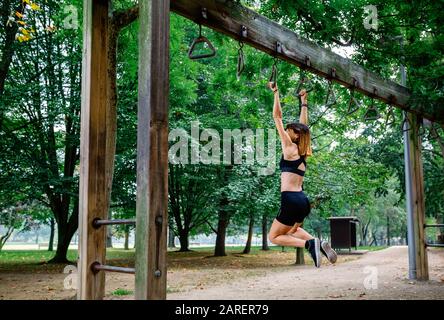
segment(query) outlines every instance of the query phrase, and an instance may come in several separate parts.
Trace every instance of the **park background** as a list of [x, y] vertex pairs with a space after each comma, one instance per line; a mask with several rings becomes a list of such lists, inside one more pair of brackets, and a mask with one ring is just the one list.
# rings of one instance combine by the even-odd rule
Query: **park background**
[[[6, 271], [24, 264], [23, 269], [32, 272], [38, 271], [37, 262], [58, 273], [68, 262], [75, 262], [77, 233], [82, 32], [82, 1], [22, 1], [6, 0], [1, 3], [0, 121], [0, 271]], [[369, 249], [406, 244], [406, 224], [402, 116], [400, 111], [373, 101], [380, 116], [378, 120], [365, 120], [372, 99], [356, 94], [363, 105], [354, 113], [348, 115], [350, 94], [346, 89], [332, 85], [338, 101], [332, 106], [325, 106], [328, 82], [313, 75], [308, 75], [315, 89], [309, 94], [309, 119], [312, 132], [314, 156], [309, 159], [304, 189], [312, 201], [312, 213], [303, 226], [321, 239], [329, 239], [329, 216], [356, 216], [360, 221], [358, 232], [359, 246]], [[278, 0], [246, 1], [241, 2], [309, 39], [346, 57], [386, 78], [399, 82], [399, 65], [405, 64], [407, 71], [407, 85], [412, 91], [416, 103], [430, 109], [442, 105], [443, 85], [442, 51], [444, 47], [442, 3], [429, 1], [404, 2], [394, 1], [282, 1]], [[257, 165], [177, 165], [169, 164], [169, 247], [186, 259], [188, 250], [204, 246], [195, 252], [222, 257], [239, 253], [261, 255], [270, 248], [266, 233], [279, 208], [279, 170], [270, 176], [257, 175]], [[198, 26], [171, 13], [169, 127], [188, 130], [192, 121], [198, 120], [203, 128], [213, 128], [221, 134], [223, 129], [273, 128], [272, 110], [273, 96], [266, 86], [273, 62], [272, 58], [250, 47], [244, 46], [245, 69], [238, 80], [236, 72], [239, 43], [204, 27], [202, 32], [216, 46], [217, 56], [194, 62], [186, 56], [189, 46], [198, 33]], [[134, 21], [123, 28], [119, 35], [117, 50], [117, 141], [114, 177], [109, 214], [113, 218], [135, 218], [137, 102], [137, 40], [138, 22]], [[441, 125], [426, 123], [421, 129], [426, 202], [426, 224], [442, 223], [444, 214], [444, 133]], [[285, 122], [298, 119], [299, 106], [295, 92], [302, 75], [299, 69], [283, 62], [278, 62], [278, 79]], [[124, 265], [132, 265], [133, 228], [129, 226], [109, 228], [108, 247], [123, 248], [109, 252]], [[372, 4], [378, 8], [378, 30], [366, 29], [364, 6]], [[426, 231], [428, 242], [442, 243], [444, 239], [438, 228]], [[135, 1], [112, 1], [116, 11], [131, 7]], [[405, 39], [403, 51], [395, 38], [400, 35]], [[276, 154], [280, 154], [278, 142]]]

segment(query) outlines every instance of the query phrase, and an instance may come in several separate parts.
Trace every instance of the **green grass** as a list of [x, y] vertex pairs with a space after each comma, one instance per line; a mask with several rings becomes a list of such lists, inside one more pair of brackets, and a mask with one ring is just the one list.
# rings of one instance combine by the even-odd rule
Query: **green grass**
[[358, 246], [358, 250], [362, 250], [375, 251], [382, 250], [388, 248], [387, 246]]
[[[55, 252], [51, 252], [43, 250], [2, 250], [0, 253], [0, 263], [17, 264], [36, 264], [43, 263], [48, 261], [54, 256]], [[107, 249], [107, 259], [130, 259], [134, 257], [134, 250], [112, 249]], [[74, 262], [77, 260], [78, 253], [77, 250], [68, 250], [68, 260]]]
[[133, 291], [128, 290], [119, 288], [112, 292], [112, 295], [121, 296], [129, 295], [133, 294]]
[[[283, 255], [281, 255], [282, 247], [274, 246], [270, 246], [270, 251], [263, 251], [260, 246], [252, 246], [249, 256], [242, 254], [244, 246], [230, 246], [226, 248], [227, 257], [213, 257], [214, 247], [204, 247], [194, 248], [189, 252], [177, 252], [178, 248], [168, 252], [168, 264], [169, 268], [177, 269], [186, 268], [192, 269], [207, 268], [237, 268], [245, 266], [247, 268], [260, 268], [266, 266], [270, 267], [273, 263], [277, 266], [287, 263], [284, 261], [280, 261], [281, 258], [285, 260], [285, 255], [292, 260], [295, 254], [295, 250], [291, 248], [285, 248]], [[48, 264], [47, 262], [53, 257], [54, 253], [42, 250], [4, 250], [0, 252], [0, 272], [50, 273], [62, 273], [66, 263], [56, 264]], [[135, 257], [134, 249], [129, 250], [119, 249], [107, 249], [107, 262], [112, 265], [126, 267], [134, 267]], [[78, 254], [76, 250], [69, 250], [68, 257], [72, 264], [76, 264]], [[373, 251], [383, 249], [387, 247], [358, 247], [359, 250], [366, 250]], [[274, 257], [270, 260], [266, 257]], [[348, 251], [344, 249], [344, 254]]]
[[[0, 263], [9, 263], [13, 264], [18, 263], [34, 264], [38, 263], [42, 263], [49, 260], [54, 256], [54, 252], [50, 252], [41, 250], [2, 250], [0, 253]], [[68, 255], [68, 259], [75, 262], [77, 255], [77, 251], [73, 250], [69, 250]]]
[[[54, 252], [50, 252], [42, 250], [2, 250], [0, 253], [0, 264], [38, 264], [47, 262], [54, 256]], [[107, 259], [114, 260], [129, 260], [133, 259], [135, 253], [134, 249], [127, 250], [119, 249], [107, 249]], [[241, 253], [245, 246], [230, 246], [225, 248], [227, 253]], [[362, 246], [357, 248], [360, 250], [364, 250], [375, 251], [387, 248], [386, 246]], [[77, 259], [77, 250], [68, 250], [68, 260], [75, 262]], [[207, 247], [192, 248], [191, 250], [197, 252], [205, 252], [212, 251], [213, 247], [209, 246]], [[251, 254], [256, 254], [262, 252], [261, 246], [251, 246]], [[282, 247], [278, 246], [270, 246], [270, 250], [275, 251], [282, 251]], [[285, 252], [290, 252], [295, 249], [290, 248], [284, 248]], [[170, 252], [178, 251], [178, 248]]]
[[180, 292], [180, 289], [176, 288], [172, 288], [168, 286], [167, 287], [167, 288], [166, 292], [169, 293], [173, 293]]
[[[68, 263], [54, 264], [48, 264], [47, 262], [54, 256], [55, 252], [50, 252], [43, 250], [2, 250], [0, 253], [0, 272], [14, 272], [37, 273], [59, 273], [63, 272], [64, 268]], [[133, 264], [134, 258], [134, 250], [112, 249], [107, 249], [107, 259], [112, 264], [119, 266], [125, 266]], [[75, 265], [77, 260], [78, 254], [77, 250], [69, 250], [67, 257], [70, 262]]]

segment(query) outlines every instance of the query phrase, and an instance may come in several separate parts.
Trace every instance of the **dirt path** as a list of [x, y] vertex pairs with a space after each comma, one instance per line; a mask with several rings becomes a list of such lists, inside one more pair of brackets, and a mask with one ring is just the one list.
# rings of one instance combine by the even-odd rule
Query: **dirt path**
[[[263, 299], [425, 299], [444, 299], [444, 250], [435, 249], [428, 252], [429, 262], [430, 281], [426, 282], [409, 281], [407, 277], [408, 271], [408, 260], [407, 247], [392, 247], [388, 249], [368, 253], [362, 256], [341, 256], [337, 265], [329, 265], [326, 260], [320, 269], [314, 268], [311, 264], [304, 266], [293, 266], [294, 253], [269, 252], [266, 256], [261, 255], [246, 257], [234, 254], [230, 257], [209, 258], [199, 255], [194, 258], [190, 258], [191, 253], [170, 260], [173, 267], [168, 270], [168, 299], [222, 299], [258, 300]], [[75, 290], [63, 288], [67, 275], [61, 271], [47, 270], [43, 267], [36, 272], [0, 272], [0, 300], [7, 299], [68, 299], [75, 296]], [[134, 299], [134, 275], [108, 273], [106, 279], [106, 299]], [[365, 288], [364, 279], [370, 275], [363, 272], [366, 267], [375, 267], [378, 273], [378, 289]], [[116, 290], [129, 290], [126, 295], [116, 295], [112, 293]], [[203, 267], [196, 269], [191, 259], [196, 259]], [[262, 264], [252, 264], [253, 259], [258, 259]]]
[[[276, 272], [271, 271], [264, 275], [248, 278], [225, 284], [202, 289], [196, 289], [168, 294], [168, 299], [188, 299], [192, 300], [207, 299], [218, 299], [222, 300], [233, 299], [249, 300], [260, 299], [277, 299], [281, 300], [290, 299], [444, 299], [444, 250], [428, 250], [430, 281], [426, 282], [408, 281], [408, 258], [407, 247], [391, 247], [387, 249], [368, 253], [359, 259], [336, 265], [324, 264], [319, 270], [311, 266], [295, 266], [284, 271]], [[371, 271], [377, 270], [377, 289], [372, 289], [370, 282], [366, 288], [363, 280], [371, 274], [363, 272], [367, 267]]]

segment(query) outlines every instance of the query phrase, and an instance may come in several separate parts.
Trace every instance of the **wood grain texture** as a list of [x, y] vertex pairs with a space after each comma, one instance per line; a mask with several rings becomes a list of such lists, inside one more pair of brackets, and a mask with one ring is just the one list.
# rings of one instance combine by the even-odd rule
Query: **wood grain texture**
[[[108, 75], [106, 80], [107, 88], [107, 110], [106, 114], [107, 136], [107, 142], [105, 159], [107, 183], [107, 189], [106, 200], [108, 211], [108, 218], [112, 220], [112, 213], [110, 209], [111, 198], [113, 181], [115, 162], [117, 131], [117, 52], [117, 48], [119, 29], [113, 15], [108, 21], [107, 43], [108, 47], [107, 51], [108, 65]], [[112, 244], [112, 228], [107, 228], [107, 248]]]
[[107, 189], [106, 168], [105, 163], [107, 144], [107, 86], [106, 81], [108, 74], [107, 62], [108, 0], [84, 0], [83, 60], [82, 71], [81, 131], [80, 162], [79, 244], [78, 299], [102, 299], [104, 295], [105, 276], [104, 271], [94, 274], [91, 269], [92, 262], [98, 261], [103, 264], [105, 263], [105, 228], [94, 229], [92, 223], [95, 218], [107, 219], [107, 211], [106, 195]]
[[[151, 1], [139, 1], [139, 74], [137, 152], [137, 189], [136, 212], [136, 260], [135, 295], [136, 299], [166, 299], [166, 270], [168, 187], [168, 105], [169, 83], [169, 10], [170, 4], [168, 0], [153, 0]], [[162, 219], [161, 225], [156, 225], [156, 219]]]
[[419, 131], [419, 120], [416, 115], [408, 114], [408, 121], [410, 125], [409, 135], [409, 140], [404, 143], [409, 143], [410, 152], [411, 166], [412, 170], [411, 175], [413, 214], [415, 246], [416, 246], [416, 276], [418, 280], [429, 280], [427, 251], [425, 237], [425, 210], [424, 179], [421, 146], [421, 138], [418, 133]]

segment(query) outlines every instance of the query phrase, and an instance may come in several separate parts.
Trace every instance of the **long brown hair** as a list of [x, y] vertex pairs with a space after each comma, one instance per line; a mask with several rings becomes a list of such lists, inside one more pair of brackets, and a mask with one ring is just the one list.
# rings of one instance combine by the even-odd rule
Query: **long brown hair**
[[299, 135], [299, 137], [292, 142], [298, 145], [299, 156], [310, 156], [312, 155], [311, 140], [310, 131], [307, 125], [300, 123], [295, 123], [297, 122], [293, 123], [290, 123], [286, 125], [286, 129], [290, 129], [294, 131], [294, 133], [300, 134]]

